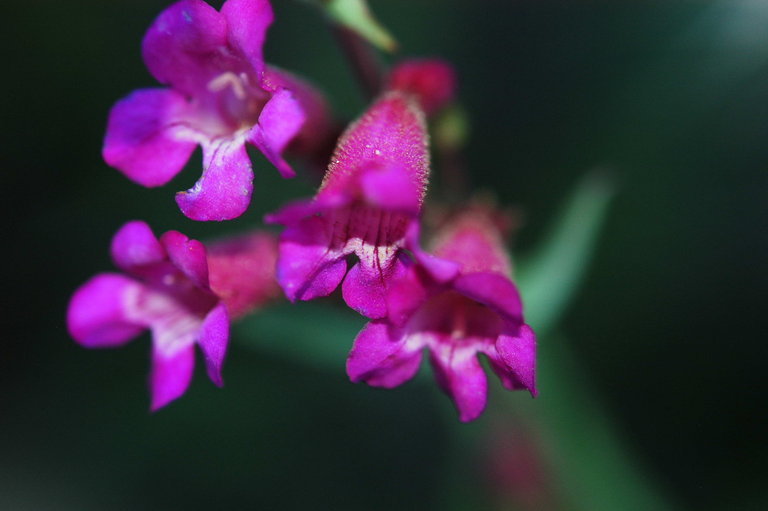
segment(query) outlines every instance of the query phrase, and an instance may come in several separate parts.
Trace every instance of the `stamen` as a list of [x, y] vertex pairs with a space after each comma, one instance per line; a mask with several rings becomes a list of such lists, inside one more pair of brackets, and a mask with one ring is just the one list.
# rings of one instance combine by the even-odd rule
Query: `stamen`
[[466, 336], [467, 326], [467, 310], [463, 304], [459, 304], [455, 309], [453, 319], [452, 337], [454, 340], [463, 338]]
[[207, 88], [212, 92], [219, 92], [231, 86], [234, 95], [241, 100], [245, 99], [247, 95], [246, 90], [247, 77], [243, 72], [239, 76], [228, 70], [227, 72], [220, 74], [209, 82]]

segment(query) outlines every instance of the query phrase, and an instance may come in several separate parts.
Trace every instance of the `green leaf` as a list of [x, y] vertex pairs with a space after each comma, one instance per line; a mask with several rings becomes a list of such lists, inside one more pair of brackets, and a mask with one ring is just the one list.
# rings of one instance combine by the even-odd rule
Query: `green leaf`
[[520, 288], [525, 308], [526, 321], [541, 335], [556, 325], [581, 281], [592, 256], [600, 230], [606, 218], [610, 202], [614, 194], [614, 188], [604, 172], [594, 172], [587, 175], [575, 189], [551, 231], [540, 246], [518, 263], [515, 280]]
[[274, 354], [280, 357], [316, 368], [343, 372], [347, 355], [357, 334], [362, 328], [367, 320], [352, 311], [323, 303], [285, 304], [273, 307], [248, 317], [234, 327], [234, 337], [250, 348]]
[[389, 52], [394, 52], [397, 48], [397, 43], [393, 36], [375, 19], [368, 6], [366, 0], [317, 0], [319, 4], [333, 21], [350, 29], [380, 49]]
[[518, 400], [516, 393], [506, 393], [505, 405], [520, 414], [533, 418], [543, 445], [556, 482], [568, 502], [568, 508], [589, 511], [663, 511], [675, 508], [657, 483], [647, 475], [651, 472], [644, 468], [620, 434], [616, 425], [598, 399], [588, 377], [588, 371], [580, 365], [570, 349], [567, 340], [557, 336], [551, 336], [539, 344], [537, 377], [540, 394], [536, 400]]

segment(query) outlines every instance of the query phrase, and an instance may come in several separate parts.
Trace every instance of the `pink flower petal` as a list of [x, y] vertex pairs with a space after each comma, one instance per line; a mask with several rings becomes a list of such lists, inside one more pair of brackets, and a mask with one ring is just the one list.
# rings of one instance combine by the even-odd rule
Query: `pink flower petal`
[[261, 111], [257, 124], [253, 127], [248, 135], [248, 140], [255, 145], [278, 170], [283, 177], [289, 178], [295, 176], [295, 173], [288, 163], [282, 158], [282, 152], [288, 144], [299, 132], [306, 119], [305, 113], [297, 100], [291, 92], [285, 89], [281, 89], [272, 95]]
[[451, 285], [455, 290], [471, 299], [490, 307], [498, 313], [503, 315], [509, 320], [522, 324], [522, 303], [517, 287], [507, 278], [497, 273], [472, 273], [457, 277]]
[[[527, 386], [519, 379], [517, 377], [498, 356], [497, 361], [489, 356], [489, 364], [492, 370], [497, 376], [505, 389], [512, 391], [521, 390], [529, 390]], [[536, 397], [537, 393], [532, 393], [532, 397]]]
[[182, 271], [187, 277], [199, 287], [207, 289], [209, 284], [208, 275], [208, 266], [205, 247], [202, 243], [196, 240], [190, 239], [185, 235], [177, 231], [168, 231], [161, 236], [160, 241], [167, 253], [169, 258], [175, 267]]
[[405, 339], [402, 333], [395, 333], [387, 323], [382, 321], [373, 321], [368, 323], [358, 335], [355, 341], [347, 359], [347, 374], [354, 383], [366, 380], [370, 373], [377, 370], [390, 358], [402, 350], [405, 343]]
[[299, 133], [291, 141], [289, 150], [303, 156], [317, 161], [324, 169], [339, 133], [339, 129], [334, 120], [331, 109], [324, 95], [312, 85], [305, 80], [284, 70], [271, 66], [267, 66], [264, 73], [262, 87], [266, 90], [274, 92], [287, 88], [297, 100], [306, 118]]
[[229, 336], [229, 319], [226, 306], [224, 304], [220, 304], [208, 313], [201, 326], [198, 342], [204, 355], [207, 372], [209, 377], [213, 383], [220, 387], [224, 385], [221, 373], [224, 360], [227, 351]]
[[122, 172], [130, 179], [144, 186], [151, 187], [161, 186], [169, 181], [183, 168], [196, 146], [195, 142], [181, 138], [179, 122], [186, 114], [188, 107], [185, 98], [176, 91], [164, 89], [142, 89], [135, 92], [115, 104], [110, 113], [102, 154], [105, 161]]
[[494, 347], [493, 351], [495, 356], [488, 355], [489, 364], [492, 370], [497, 376], [505, 389], [513, 391], [516, 390], [525, 390], [526, 388], [509, 369], [500, 357]]
[[405, 242], [405, 247], [411, 251], [415, 259], [431, 278], [438, 283], [445, 283], [454, 279], [459, 273], [460, 269], [460, 265], [454, 262], [436, 257], [426, 252], [421, 248], [419, 240], [420, 232], [420, 226], [419, 222], [414, 220], [410, 222], [406, 233]]
[[113, 237], [110, 248], [113, 261], [118, 268], [130, 273], [140, 267], [158, 263], [164, 260], [166, 256], [165, 250], [152, 231], [148, 224], [142, 221], [132, 221], [125, 224]]
[[347, 268], [345, 254], [331, 249], [331, 241], [326, 220], [320, 217], [311, 217], [285, 229], [281, 238], [278, 263], [278, 280], [288, 299], [292, 301], [307, 300], [330, 294], [341, 283]]
[[430, 351], [430, 359], [438, 384], [454, 402], [462, 422], [469, 422], [477, 418], [485, 408], [487, 397], [487, 378], [478, 360], [474, 350], [451, 349], [443, 350], [439, 354], [434, 351]]
[[421, 351], [409, 352], [405, 350], [394, 355], [385, 363], [375, 370], [371, 371], [365, 379], [365, 381], [369, 386], [384, 388], [394, 388], [412, 379], [417, 373], [421, 363], [422, 356]]
[[[166, 354], [171, 354], [181, 349], [194, 344], [198, 337], [203, 318], [200, 311], [192, 311], [180, 301], [174, 295], [157, 291], [149, 288], [146, 293], [134, 302], [132, 314], [148, 323], [150, 327], [154, 346]], [[209, 311], [216, 304], [207, 306], [204, 310]]]
[[227, 25], [228, 40], [231, 46], [240, 54], [246, 57], [255, 72], [256, 76], [261, 76], [264, 69], [264, 64], [262, 48], [266, 37], [266, 33], [273, 20], [274, 16], [270, 3], [266, 0], [227, 0], [222, 7], [221, 14], [226, 21]]
[[387, 300], [388, 320], [394, 325], [403, 325], [425, 301], [429, 298], [431, 289], [433, 285], [431, 281], [415, 263], [408, 262], [405, 269], [396, 281], [392, 283], [388, 291]]
[[253, 171], [241, 137], [230, 139], [217, 139], [203, 145], [203, 174], [194, 187], [184, 192], [177, 193], [176, 201], [184, 214], [193, 220], [206, 221], [211, 220], [220, 221], [236, 218], [245, 212], [250, 202], [253, 186]]
[[189, 345], [168, 354], [156, 346], [153, 347], [152, 356], [152, 368], [150, 377], [151, 405], [151, 410], [156, 411], [184, 394], [189, 386], [192, 377], [194, 365], [194, 345]]
[[365, 316], [372, 319], [380, 319], [388, 316], [388, 309], [387, 302], [390, 286], [398, 282], [404, 275], [406, 271], [406, 266], [403, 261], [404, 256], [401, 255], [393, 259], [389, 267], [383, 267], [379, 265], [370, 266], [359, 263], [354, 265], [345, 278], [342, 287], [343, 297], [348, 306]]
[[131, 296], [141, 292], [142, 285], [134, 280], [118, 274], [99, 274], [88, 281], [77, 290], [70, 301], [67, 313], [67, 326], [70, 334], [78, 343], [89, 348], [112, 347], [121, 345], [131, 340], [145, 330], [147, 325], [136, 320], [129, 312], [126, 303]]
[[413, 378], [418, 371], [421, 360], [421, 350], [423, 346], [417, 342], [410, 346], [408, 340], [403, 331], [395, 328], [383, 321], [378, 320], [368, 323], [358, 335], [347, 360], [347, 374], [353, 382], [365, 381], [370, 386], [385, 388], [394, 388]]
[[164, 10], [153, 23], [147, 32], [142, 43], [142, 54], [148, 69], [159, 82], [167, 84], [189, 96], [193, 96], [206, 89], [209, 81], [222, 70], [221, 60], [226, 57], [220, 50], [227, 44], [227, 25], [223, 16], [212, 7], [202, 0], [181, 0]]
[[390, 164], [370, 166], [360, 174], [360, 185], [363, 196], [368, 204], [384, 209], [403, 213], [413, 216], [418, 215], [421, 207], [422, 193], [418, 183], [414, 183], [412, 174], [403, 167], [390, 163]]
[[517, 331], [511, 329], [499, 336], [496, 342], [496, 348], [507, 368], [520, 384], [514, 388], [526, 388], [534, 398], [537, 394], [535, 379], [536, 353], [536, 340], [534, 331], [527, 325], [521, 325]]

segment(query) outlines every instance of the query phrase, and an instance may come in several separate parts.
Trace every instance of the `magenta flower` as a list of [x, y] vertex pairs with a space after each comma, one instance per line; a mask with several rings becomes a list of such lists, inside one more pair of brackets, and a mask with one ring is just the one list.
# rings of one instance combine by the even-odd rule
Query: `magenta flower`
[[[416, 103], [400, 92], [391, 92], [376, 101], [363, 116], [350, 126], [341, 137], [320, 189], [313, 200], [294, 203], [267, 217], [267, 221], [287, 225], [279, 243], [278, 280], [290, 301], [307, 300], [330, 294], [343, 280], [342, 293], [348, 305], [372, 319], [387, 316], [386, 289], [404, 270], [405, 257], [401, 250], [408, 226], [419, 214], [425, 193], [429, 169], [429, 158], [423, 113]], [[347, 273], [346, 257], [354, 253], [360, 261]]]
[[226, 305], [214, 294], [209, 284], [209, 269], [204, 245], [176, 231], [167, 232], [158, 240], [145, 222], [133, 221], [123, 226], [113, 238], [111, 248], [113, 263], [127, 274], [105, 273], [95, 276], [76, 291], [69, 305], [67, 320], [69, 332], [78, 343], [89, 348], [115, 347], [130, 341], [147, 328], [152, 332], [151, 408], [155, 411], [182, 395], [190, 384], [194, 363], [194, 344], [199, 345], [204, 355], [208, 376], [218, 387], [223, 384], [221, 372], [229, 337], [229, 316]]
[[[295, 175], [281, 153], [295, 137], [302, 146], [311, 145], [305, 138], [317, 135], [329, 118], [323, 98], [308, 85], [292, 75], [265, 65], [261, 54], [266, 32], [274, 17], [268, 0], [227, 0], [219, 12], [201, 0], [181, 0], [163, 11], [145, 35], [142, 47], [144, 61], [154, 77], [171, 88], [138, 90], [116, 103], [110, 113], [103, 151], [105, 161], [139, 184], [152, 188], [167, 183], [181, 170], [198, 144], [203, 148], [203, 174], [193, 188], [177, 194], [176, 201], [185, 215], [196, 220], [223, 220], [237, 217], [247, 209], [252, 193], [252, 167], [245, 148], [246, 141], [256, 146], [285, 178]], [[304, 124], [312, 134], [299, 135]]]
[[416, 246], [416, 232], [414, 228], [409, 235], [409, 247], [413, 250], [417, 262], [409, 264], [402, 278], [390, 289], [388, 299], [389, 317], [369, 322], [357, 337], [347, 362], [347, 372], [353, 382], [363, 381], [373, 386], [389, 388], [395, 387], [414, 377], [420, 364], [422, 349], [428, 348], [437, 383], [456, 404], [461, 421], [468, 422], [478, 417], [486, 407], [487, 379], [476, 355], [483, 352], [505, 388], [512, 390], [526, 389], [535, 397], [535, 334], [524, 322], [521, 302], [517, 289], [509, 277], [511, 268], [498, 231], [494, 225], [488, 211], [472, 207], [452, 220], [436, 237], [433, 254], [442, 261], [441, 273], [434, 271], [435, 263]]
[[429, 59], [408, 59], [399, 63], [390, 71], [387, 81], [387, 89], [397, 90], [414, 95], [420, 103], [426, 114], [430, 116], [438, 112], [455, 98], [457, 85], [456, 73], [453, 67], [446, 61], [439, 59], [433, 58]]

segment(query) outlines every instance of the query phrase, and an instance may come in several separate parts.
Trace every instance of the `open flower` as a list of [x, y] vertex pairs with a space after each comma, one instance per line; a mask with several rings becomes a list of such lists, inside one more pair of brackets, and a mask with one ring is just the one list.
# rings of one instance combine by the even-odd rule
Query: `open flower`
[[[196, 220], [223, 220], [237, 217], [247, 209], [252, 193], [253, 169], [245, 148], [246, 142], [253, 143], [286, 178], [295, 174], [282, 156], [283, 149], [295, 138], [307, 149], [307, 136], [318, 136], [329, 116], [323, 98], [308, 85], [294, 76], [264, 65], [262, 50], [266, 32], [273, 19], [273, 13], [268, 0], [227, 0], [219, 12], [201, 0], [181, 0], [163, 11], [145, 35], [142, 47], [144, 60], [149, 70], [158, 81], [171, 87], [138, 90], [116, 103], [110, 113], [103, 151], [105, 161], [139, 184], [150, 187], [164, 185], [181, 170], [198, 144], [203, 148], [203, 175], [191, 189], [177, 194], [176, 201], [185, 215]], [[300, 136], [300, 131], [305, 124], [313, 133]]]
[[78, 289], [70, 302], [67, 317], [68, 329], [73, 338], [85, 347], [98, 348], [119, 346], [133, 339], [146, 329], [151, 329], [153, 341], [150, 384], [153, 410], [157, 410], [182, 395], [190, 384], [194, 365], [194, 345], [198, 344], [203, 352], [209, 377], [216, 385], [223, 385], [221, 371], [229, 336], [229, 316], [226, 306], [212, 291], [209, 284], [209, 270], [204, 245], [176, 231], [168, 231], [158, 240], [145, 222], [133, 221], [123, 226], [112, 239], [111, 250], [114, 263], [127, 274], [105, 273], [97, 275]]
[[76, 291], [69, 305], [67, 323], [70, 334], [81, 345], [91, 348], [104, 348], [120, 346], [131, 340], [147, 329], [151, 330], [153, 343], [150, 385], [153, 410], [157, 410], [183, 394], [191, 381], [194, 363], [194, 344], [199, 345], [203, 353], [209, 378], [220, 387], [223, 383], [221, 371], [228, 344], [230, 321], [238, 318], [276, 297], [279, 291], [275, 278], [275, 263], [277, 256], [277, 240], [273, 234], [257, 231], [213, 243], [208, 250], [201, 242], [189, 239], [178, 231], [169, 231], [157, 239], [146, 222], [133, 221], [124, 225], [114, 236], [111, 246], [113, 262], [128, 275], [107, 272], [93, 277]]
[[[535, 336], [531, 328], [524, 323], [521, 302], [517, 289], [510, 279], [511, 266], [491, 214], [486, 208], [472, 207], [452, 219], [437, 235], [433, 247], [434, 260], [416, 246], [416, 229], [409, 232], [409, 245], [415, 256], [415, 262], [409, 264], [402, 278], [388, 292], [389, 317], [369, 322], [357, 337], [347, 362], [347, 373], [354, 382], [364, 381], [373, 386], [393, 388], [412, 378], [418, 370], [423, 349], [427, 348], [438, 385], [454, 400], [462, 422], [476, 419], [486, 407], [487, 379], [477, 357], [478, 352], [486, 355], [493, 370], [507, 390], [527, 389], [535, 396]], [[435, 271], [437, 261], [441, 261], [440, 272]]]
[[[268, 222], [285, 224], [287, 228], [281, 236], [278, 266], [278, 280], [289, 300], [308, 300], [329, 294], [344, 280], [342, 291], [348, 305], [372, 319], [387, 316], [386, 290], [405, 269], [402, 248], [408, 227], [419, 214], [426, 189], [429, 167], [426, 132], [423, 112], [409, 96], [396, 91], [382, 96], [342, 135], [320, 188], [313, 200], [294, 203], [267, 217]], [[346, 257], [354, 253], [360, 261], [347, 273]]]

